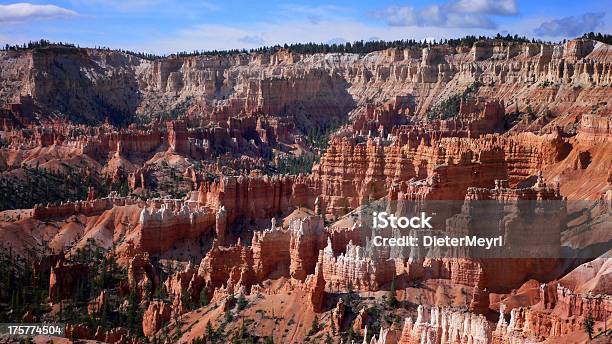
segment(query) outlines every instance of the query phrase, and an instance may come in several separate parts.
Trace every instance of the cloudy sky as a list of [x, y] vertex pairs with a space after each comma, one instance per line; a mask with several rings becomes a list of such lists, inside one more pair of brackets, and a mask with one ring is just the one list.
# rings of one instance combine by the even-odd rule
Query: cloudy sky
[[458, 37], [468, 34], [488, 35], [512, 33], [554, 41], [577, 36], [590, 31], [612, 33], [612, 14], [605, 12], [612, 6], [612, 0], [464, 0], [360, 1], [356, 0], [325, 2], [318, 1], [232, 0], [219, 1], [185, 0], [180, 1], [158, 0], [79, 0], [19, 2], [0, 0], [0, 44], [15, 44], [43, 38], [53, 41], [62, 41], [90, 47], [103, 46], [156, 53], [168, 53], [180, 51], [244, 48], [295, 42], [337, 42], [378, 39], [434, 39]]

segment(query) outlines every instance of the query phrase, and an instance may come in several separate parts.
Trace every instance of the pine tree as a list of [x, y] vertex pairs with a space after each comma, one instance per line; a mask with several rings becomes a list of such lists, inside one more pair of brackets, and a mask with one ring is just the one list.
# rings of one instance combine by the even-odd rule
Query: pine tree
[[345, 342], [347, 343], [351, 343], [353, 340], [355, 335], [353, 329], [351, 325], [348, 330], [346, 335], [346, 339]]
[[398, 301], [396, 295], [395, 282], [395, 278], [394, 276], [391, 283], [390, 290], [388, 296], [388, 306], [393, 309], [397, 308], [398, 306]]
[[139, 307], [137, 298], [136, 289], [132, 289], [128, 297], [128, 303], [127, 316], [126, 314], [127, 320], [127, 324], [128, 328], [133, 329], [139, 327], [138, 314], [138, 307]]
[[308, 335], [312, 335], [318, 332], [319, 330], [319, 322], [318, 317], [319, 316], [315, 315], [312, 322], [310, 331], [309, 331]]
[[183, 304], [186, 308], [190, 310], [194, 308], [195, 304], [194, 306], [195, 301], [194, 301], [192, 296], [186, 289], [182, 289], [181, 296], [181, 300]]
[[201, 292], [200, 293], [200, 305], [203, 306], [207, 306], [209, 303], [210, 302], [207, 294], [205, 288], [202, 288]]
[[248, 303], [243, 293], [241, 293], [237, 301], [237, 308], [239, 311], [243, 310], [247, 307]]
[[206, 335], [207, 343], [209, 342], [213, 343], [215, 339], [215, 332], [209, 320], [206, 325]]
[[583, 322], [583, 327], [584, 331], [588, 334], [589, 338], [591, 341], [594, 333], [594, 326], [595, 322], [591, 312], [589, 311]]

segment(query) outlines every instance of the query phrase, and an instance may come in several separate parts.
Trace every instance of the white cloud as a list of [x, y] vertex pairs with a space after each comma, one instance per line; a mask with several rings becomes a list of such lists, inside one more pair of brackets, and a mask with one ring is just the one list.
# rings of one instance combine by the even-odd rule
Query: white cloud
[[436, 26], [443, 26], [447, 19], [446, 15], [439, 5], [431, 5], [421, 10], [418, 16], [417, 20], [421, 20], [423, 23], [427, 23]]
[[265, 41], [261, 35], [246, 35], [238, 39], [241, 42], [248, 44], [257, 45], [261, 45], [265, 44]]
[[550, 37], [575, 37], [588, 32], [594, 31], [602, 24], [605, 13], [601, 12], [599, 13], [586, 13], [579, 17], [571, 16], [552, 20], [544, 22], [538, 27], [534, 31], [536, 35]]
[[492, 16], [501, 15], [515, 15], [518, 11], [515, 0], [452, 0], [445, 3], [426, 6], [422, 8], [416, 8], [412, 6], [391, 6], [374, 13], [374, 17], [385, 20], [389, 26], [419, 26], [440, 27], [463, 28], [476, 28], [493, 29], [497, 28], [497, 24], [493, 21]]
[[401, 7], [390, 7], [383, 11], [375, 14], [378, 17], [386, 19], [389, 25], [396, 26], [403, 26], [416, 25], [417, 21], [417, 14], [414, 8], [409, 6], [405, 6]]
[[482, 13], [496, 15], [513, 15], [518, 13], [518, 9], [515, 0], [458, 0], [454, 5], [455, 10], [459, 12], [470, 13]]
[[453, 13], [449, 13], [446, 18], [445, 24], [449, 27], [468, 28], [474, 28], [495, 29], [499, 26], [490, 18], [486, 16], [482, 15], [475, 14]]
[[41, 19], [48, 19], [52, 18], [78, 16], [77, 12], [54, 5], [40, 5], [29, 3], [13, 3], [15, 4], [0, 5], [0, 22], [20, 22]]

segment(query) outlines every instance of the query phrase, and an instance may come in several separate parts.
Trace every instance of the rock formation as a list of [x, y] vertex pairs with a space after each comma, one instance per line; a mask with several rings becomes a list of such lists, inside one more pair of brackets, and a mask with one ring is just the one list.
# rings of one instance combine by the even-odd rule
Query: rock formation
[[485, 317], [458, 310], [434, 307], [428, 312], [423, 306], [419, 306], [417, 318], [413, 323], [412, 317], [405, 320], [400, 341], [398, 343], [407, 344], [429, 342], [452, 343], [481, 343], [479, 344], [491, 343], [492, 339], [492, 333], [488, 322]]
[[314, 274], [308, 276], [305, 283], [308, 287], [309, 291], [308, 298], [308, 305], [312, 311], [317, 312], [321, 312], [325, 304], [326, 297], [325, 286], [325, 279], [323, 275], [321, 263], [317, 263]]
[[336, 292], [350, 290], [377, 290], [383, 284], [391, 281], [395, 271], [395, 266], [393, 261], [385, 260], [374, 260], [365, 254], [362, 246], [355, 246], [350, 241], [346, 248], [346, 253], [342, 253], [335, 257], [330, 240], [327, 245], [319, 254], [319, 260], [322, 264], [323, 275], [328, 283], [328, 290]]
[[61, 261], [59, 261], [51, 270], [49, 282], [49, 296], [52, 302], [57, 302], [63, 299], [73, 297], [76, 291], [77, 285], [84, 277], [85, 279], [88, 270], [87, 267], [81, 264], [67, 264]]
[[174, 242], [180, 238], [187, 237], [195, 238], [202, 234], [202, 231], [210, 231], [214, 223], [214, 218], [211, 213], [202, 211], [192, 210], [185, 204], [179, 209], [173, 210], [166, 204], [162, 204], [160, 209], [151, 208], [142, 210], [140, 217], [140, 245], [147, 248], [151, 252], [158, 252], [166, 250], [170, 248]]
[[167, 304], [162, 301], [152, 301], [149, 305], [143, 316], [143, 323], [142, 321], [144, 335], [148, 337], [152, 337], [162, 326], [170, 321], [171, 317], [171, 307]]
[[132, 258], [128, 266], [128, 283], [130, 290], [134, 290], [138, 292], [140, 298], [142, 298], [146, 295], [152, 293], [160, 284], [159, 278], [154, 268], [150, 263], [148, 254], [138, 254]]

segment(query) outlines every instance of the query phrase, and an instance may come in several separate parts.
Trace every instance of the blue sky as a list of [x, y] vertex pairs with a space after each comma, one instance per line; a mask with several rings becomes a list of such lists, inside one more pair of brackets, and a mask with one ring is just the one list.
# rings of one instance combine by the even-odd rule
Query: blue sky
[[157, 0], [77, 0], [20, 2], [0, 0], [0, 44], [14, 44], [44, 38], [53, 41], [66, 41], [89, 47], [100, 46], [158, 53], [169, 53], [179, 51], [246, 48], [295, 42], [338, 42], [359, 40], [412, 38], [417, 40], [459, 37], [467, 34], [492, 35], [498, 32], [524, 35], [554, 41], [576, 36], [589, 31], [612, 33], [612, 14], [605, 14], [612, 4], [611, 0], [556, 1], [552, 0], [481, 0], [345, 1], [324, 2], [320, 1], [240, 1], [236, 0], [216, 1], [185, 0], [181, 1]]

